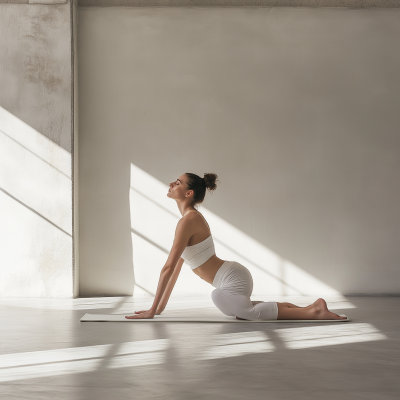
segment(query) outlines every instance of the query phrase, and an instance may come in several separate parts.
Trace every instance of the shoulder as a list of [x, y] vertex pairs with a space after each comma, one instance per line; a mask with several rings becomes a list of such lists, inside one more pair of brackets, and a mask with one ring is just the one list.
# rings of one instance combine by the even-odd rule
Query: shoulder
[[188, 241], [193, 234], [194, 234], [196, 230], [195, 225], [192, 218], [187, 218], [190, 216], [188, 215], [184, 217], [183, 217], [178, 221], [175, 232], [175, 240], [176, 240], [185, 244], [186, 247]]
[[193, 230], [196, 224], [196, 222], [199, 216], [195, 213], [188, 213], [187, 215], [182, 217], [178, 222], [177, 227], [177, 229], [186, 230], [191, 231], [189, 230]]
[[185, 216], [184, 216], [178, 221], [178, 225], [184, 227], [192, 225], [196, 220], [198, 216], [196, 213], [189, 213]]

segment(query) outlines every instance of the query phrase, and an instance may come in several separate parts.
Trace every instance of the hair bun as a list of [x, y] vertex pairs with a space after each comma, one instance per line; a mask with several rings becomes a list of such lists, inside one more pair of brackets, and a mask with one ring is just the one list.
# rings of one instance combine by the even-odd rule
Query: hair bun
[[217, 187], [217, 186], [216, 182], [218, 177], [216, 174], [212, 173], [205, 173], [203, 178], [205, 182], [206, 188], [210, 190], [211, 191], [215, 190]]

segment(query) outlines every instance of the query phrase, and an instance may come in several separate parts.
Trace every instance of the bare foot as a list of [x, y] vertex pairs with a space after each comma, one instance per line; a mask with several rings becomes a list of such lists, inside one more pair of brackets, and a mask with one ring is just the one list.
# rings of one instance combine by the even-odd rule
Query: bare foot
[[330, 320], [347, 319], [346, 317], [342, 317], [328, 310], [326, 302], [324, 299], [321, 298], [317, 300], [312, 304], [312, 309], [314, 310], [315, 314], [315, 319], [326, 320]]

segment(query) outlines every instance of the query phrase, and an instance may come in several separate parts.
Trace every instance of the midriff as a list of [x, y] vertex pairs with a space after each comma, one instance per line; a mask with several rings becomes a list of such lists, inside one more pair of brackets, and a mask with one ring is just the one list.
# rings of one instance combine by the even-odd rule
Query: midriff
[[200, 266], [194, 269], [192, 271], [204, 280], [209, 283], [212, 284], [215, 276], [217, 272], [222, 265], [225, 261], [220, 259], [215, 255], [213, 255], [213, 256]]

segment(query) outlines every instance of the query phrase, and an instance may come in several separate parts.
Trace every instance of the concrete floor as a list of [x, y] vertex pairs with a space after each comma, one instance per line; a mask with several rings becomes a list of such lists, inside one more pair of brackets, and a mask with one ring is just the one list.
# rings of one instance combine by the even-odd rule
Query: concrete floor
[[[204, 323], [82, 323], [78, 321], [85, 312], [98, 313], [126, 313], [150, 307], [151, 300], [147, 298], [15, 299], [0, 299], [1, 326], [0, 361], [0, 399], [99, 399], [272, 399], [325, 399], [364, 399], [379, 400], [400, 398], [400, 297], [350, 297], [340, 299], [327, 299], [331, 309], [349, 316], [353, 322], [325, 324], [309, 323], [228, 324]], [[198, 298], [171, 299], [165, 313], [183, 314], [194, 313], [210, 314], [218, 313], [209, 299]], [[306, 305], [316, 299], [287, 297], [276, 299]]]

